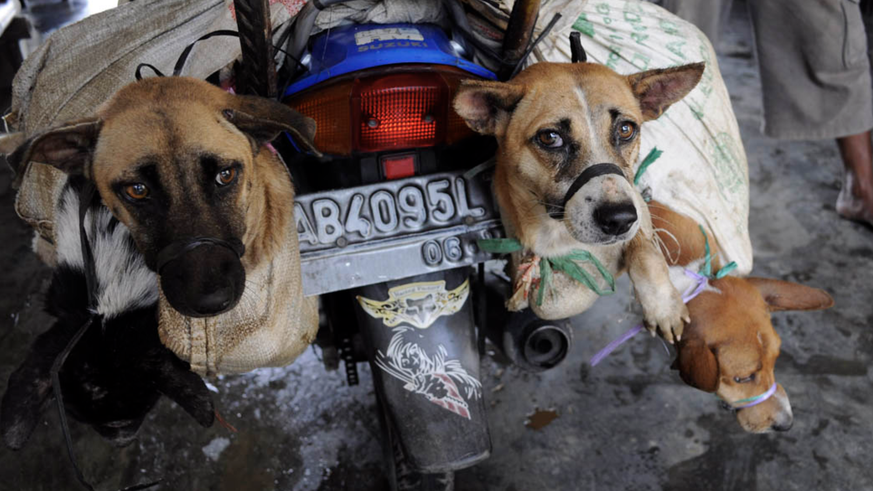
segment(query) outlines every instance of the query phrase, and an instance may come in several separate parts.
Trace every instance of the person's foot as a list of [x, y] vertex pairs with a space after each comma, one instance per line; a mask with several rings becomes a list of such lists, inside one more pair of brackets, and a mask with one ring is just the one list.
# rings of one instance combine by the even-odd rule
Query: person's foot
[[863, 222], [873, 227], [873, 143], [871, 143], [871, 131], [867, 132], [836, 139], [838, 144], [845, 169], [842, 188], [837, 199], [836, 210], [842, 217], [851, 220]]

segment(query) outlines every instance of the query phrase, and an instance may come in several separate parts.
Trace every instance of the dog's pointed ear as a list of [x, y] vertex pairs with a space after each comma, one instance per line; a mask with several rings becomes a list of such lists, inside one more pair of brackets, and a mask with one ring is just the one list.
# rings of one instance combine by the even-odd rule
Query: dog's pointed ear
[[807, 311], [828, 309], [834, 305], [834, 300], [829, 294], [822, 290], [795, 283], [772, 279], [750, 277], [745, 280], [757, 288], [771, 312], [775, 311], [792, 310]]
[[524, 87], [516, 84], [488, 81], [464, 80], [458, 90], [453, 103], [455, 110], [472, 130], [485, 135], [493, 135], [501, 131], [508, 120], [509, 115], [524, 95]]
[[699, 82], [705, 69], [705, 64], [701, 62], [682, 66], [664, 69], [656, 69], [629, 75], [627, 79], [634, 94], [638, 99], [645, 121], [656, 119], [673, 104], [685, 97]]
[[235, 96], [235, 107], [224, 109], [223, 113], [225, 118], [246, 134], [250, 135], [259, 145], [270, 142], [286, 131], [292, 134], [295, 140], [318, 157], [323, 156], [313, 143], [316, 132], [316, 122], [311, 118], [305, 116], [285, 105], [269, 99], [253, 96], [244, 96]]
[[154, 377], [158, 391], [168, 397], [179, 405], [203, 427], [212, 427], [215, 412], [212, 398], [208, 389], [200, 376], [190, 370], [190, 366], [178, 358], [168, 349], [162, 347], [159, 355], [159, 361], [155, 364]]
[[672, 366], [673, 369], [679, 369], [681, 379], [687, 384], [705, 392], [715, 392], [718, 386], [719, 368], [715, 352], [701, 339], [689, 339], [681, 342], [678, 351], [677, 357]]
[[[94, 118], [84, 120], [74, 121], [43, 131], [22, 142], [20, 136], [7, 143], [19, 143], [11, 153], [7, 153], [7, 162], [15, 173], [15, 187], [19, 184], [29, 162], [37, 162], [54, 166], [67, 174], [81, 174], [85, 172], [86, 165], [92, 160], [93, 153], [102, 125], [102, 121]], [[4, 149], [12, 147], [4, 141]]]

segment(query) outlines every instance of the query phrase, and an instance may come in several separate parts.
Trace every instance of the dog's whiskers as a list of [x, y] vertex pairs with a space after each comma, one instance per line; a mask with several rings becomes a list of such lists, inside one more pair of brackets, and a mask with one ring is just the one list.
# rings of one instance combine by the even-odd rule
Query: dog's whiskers
[[[655, 228], [654, 231], [655, 232], [654, 237], [657, 243], [661, 245], [662, 250], [666, 251], [668, 263], [675, 265], [678, 261], [681, 256], [682, 247], [676, 236], [668, 230], [660, 228]], [[675, 259], [670, 253], [670, 249], [667, 245], [663, 240], [658, 232], [662, 232], [670, 236], [676, 244], [677, 248], [677, 251]]]

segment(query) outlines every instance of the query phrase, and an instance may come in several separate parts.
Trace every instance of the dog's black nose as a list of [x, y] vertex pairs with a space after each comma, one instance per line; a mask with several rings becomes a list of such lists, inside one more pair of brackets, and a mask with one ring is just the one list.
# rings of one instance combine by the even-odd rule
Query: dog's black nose
[[793, 425], [793, 419], [786, 423], [778, 424], [774, 424], [772, 427], [773, 430], [781, 432], [787, 431], [791, 429]]
[[638, 217], [635, 206], [631, 203], [622, 203], [616, 204], [610, 203], [602, 205], [595, 209], [594, 214], [594, 219], [596, 223], [605, 234], [614, 236], [620, 235], [628, 231], [636, 221]]
[[230, 285], [201, 296], [197, 299], [194, 308], [200, 315], [210, 315], [224, 312], [234, 299], [234, 290]]

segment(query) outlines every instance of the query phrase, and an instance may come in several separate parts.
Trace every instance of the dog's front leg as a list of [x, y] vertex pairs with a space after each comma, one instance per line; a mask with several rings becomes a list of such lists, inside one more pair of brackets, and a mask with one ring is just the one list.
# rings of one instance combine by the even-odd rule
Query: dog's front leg
[[681, 338], [685, 322], [690, 322], [689, 314], [680, 294], [671, 282], [666, 262], [660, 250], [656, 245], [651, 234], [641, 229], [628, 245], [625, 255], [629, 275], [643, 310], [645, 326], [654, 334], [656, 327], [666, 341], [673, 343]]

